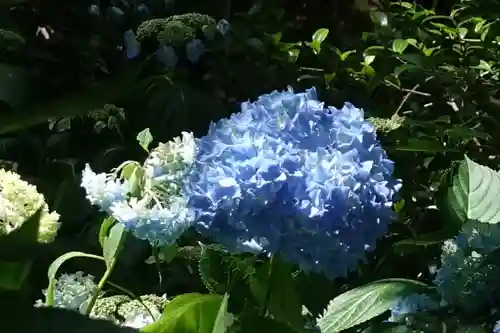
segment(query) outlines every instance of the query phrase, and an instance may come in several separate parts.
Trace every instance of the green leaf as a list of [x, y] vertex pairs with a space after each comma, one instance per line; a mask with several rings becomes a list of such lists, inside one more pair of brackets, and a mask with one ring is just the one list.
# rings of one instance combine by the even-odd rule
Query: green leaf
[[177, 243], [174, 243], [163, 246], [160, 251], [160, 256], [165, 263], [170, 263], [177, 255], [178, 251], [178, 247]]
[[147, 128], [138, 133], [137, 138], [138, 141], [142, 148], [147, 152], [149, 152], [149, 146], [153, 140], [153, 137], [151, 133], [149, 128]]
[[252, 293], [262, 306], [267, 307], [267, 311], [276, 319], [289, 324], [294, 327], [303, 327], [302, 306], [295, 282], [293, 278], [291, 265], [282, 261], [280, 258], [275, 256], [259, 268], [251, 281], [250, 286]]
[[45, 303], [50, 306], [53, 306], [54, 291], [56, 280], [56, 276], [59, 269], [67, 260], [78, 257], [82, 257], [101, 260], [104, 260], [104, 258], [100, 256], [95, 255], [82, 252], [73, 251], [62, 255], [52, 262], [48, 269], [48, 276], [49, 284], [47, 290], [46, 300]]
[[490, 168], [474, 162], [466, 155], [465, 160], [461, 162], [456, 173], [453, 178], [451, 183], [448, 188], [446, 200], [446, 211], [450, 213], [457, 223], [461, 225], [469, 220], [476, 220], [485, 223], [490, 223], [494, 224], [500, 222], [500, 202], [498, 199], [500, 196], [500, 174]]
[[155, 322], [141, 329], [141, 332], [148, 333], [212, 333], [214, 329], [220, 308], [224, 298], [219, 295], [204, 295], [196, 293], [190, 293], [177, 296], [165, 306], [163, 314], [161, 318]]
[[220, 305], [218, 313], [214, 324], [213, 327], [212, 333], [225, 333], [234, 320], [234, 316], [233, 315], [228, 313], [227, 310], [229, 295], [228, 293], [225, 293], [222, 301]]
[[109, 232], [111, 228], [115, 223], [115, 219], [111, 217], [107, 217], [102, 221], [99, 232], [98, 239], [99, 237], [99, 242], [102, 248], [104, 247], [104, 243], [109, 234]]
[[109, 236], [105, 238], [103, 248], [103, 256], [108, 267], [108, 268], [113, 266], [113, 262], [115, 262], [119, 253], [123, 247], [124, 242], [126, 237], [126, 231], [121, 223], [116, 223], [110, 228]]
[[329, 29], [324, 28], [320, 28], [322, 29], [318, 29], [313, 35], [312, 38], [312, 42], [309, 44], [313, 50], [315, 54], [318, 54], [321, 49], [321, 46], [324, 41], [327, 37], [329, 33]]
[[409, 44], [406, 40], [402, 39], [395, 39], [393, 42], [392, 47], [393, 51], [399, 54], [402, 54]]
[[99, 108], [127, 94], [135, 84], [137, 77], [142, 70], [142, 64], [141, 66], [128, 69], [124, 74], [110, 79], [97, 82], [91, 84], [86, 88], [79, 91], [69, 93], [61, 97], [57, 97], [46, 102], [33, 101], [31, 105], [24, 108], [18, 112], [12, 113], [0, 114], [0, 134], [3, 134], [47, 122], [49, 118], [59, 118], [80, 116], [94, 109]]
[[327, 37], [329, 33], [329, 29], [324, 28], [320, 28], [322, 29], [319, 29], [313, 34], [312, 39], [313, 42], [316, 41], [321, 45], [323, 42]]
[[468, 29], [464, 27], [460, 27], [459, 29], [458, 27], [458, 33], [461, 39], [465, 38], [468, 32]]
[[318, 318], [317, 325], [322, 333], [335, 333], [352, 327], [367, 321], [389, 310], [399, 298], [415, 293], [426, 288], [426, 285], [420, 282], [406, 279], [388, 279], [377, 281], [348, 291], [334, 298], [329, 304], [322, 317]]
[[9, 290], [19, 290], [22, 288], [23, 284], [31, 269], [33, 261], [15, 262], [6, 262], [0, 262], [0, 289]]
[[0, 63], [0, 100], [6, 103], [11, 108], [16, 110], [22, 106], [26, 99], [27, 94], [29, 90], [29, 83], [28, 72], [24, 68]]

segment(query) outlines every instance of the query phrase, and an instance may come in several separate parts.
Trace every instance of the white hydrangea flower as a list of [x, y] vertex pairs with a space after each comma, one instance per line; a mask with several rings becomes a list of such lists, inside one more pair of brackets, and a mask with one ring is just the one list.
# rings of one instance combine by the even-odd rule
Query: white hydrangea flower
[[193, 133], [181, 132], [182, 137], [176, 137], [172, 140], [166, 143], [161, 143], [152, 151], [145, 164], [146, 174], [155, 181], [174, 180], [181, 176], [188, 166], [193, 163], [196, 155], [196, 142]]
[[38, 242], [45, 243], [52, 242], [56, 235], [60, 225], [59, 221], [59, 215], [55, 212], [49, 212], [49, 208], [45, 201], [44, 195], [38, 192], [36, 187], [22, 180], [18, 174], [13, 172], [0, 169], [0, 235], [9, 233], [19, 228], [24, 222], [41, 208], [38, 236]]
[[102, 211], [107, 211], [113, 203], [126, 199], [127, 194], [129, 190], [129, 185], [127, 181], [121, 181], [111, 175], [104, 173], [97, 174], [91, 169], [89, 164], [86, 164], [84, 171], [83, 170], [81, 185], [85, 189], [87, 194], [86, 197], [93, 205], [98, 205]]

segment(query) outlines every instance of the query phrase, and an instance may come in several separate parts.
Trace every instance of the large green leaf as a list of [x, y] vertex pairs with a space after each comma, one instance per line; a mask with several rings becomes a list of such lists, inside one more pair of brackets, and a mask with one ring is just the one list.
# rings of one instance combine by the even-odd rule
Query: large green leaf
[[377, 281], [348, 291], [334, 298], [329, 304], [323, 315], [316, 321], [322, 333], [335, 333], [352, 327], [367, 321], [389, 310], [399, 298], [406, 296], [425, 289], [426, 285], [418, 281], [403, 279], [388, 279]]
[[465, 159], [460, 164], [447, 191], [447, 196], [445, 201], [446, 209], [452, 216], [456, 223], [460, 225], [469, 220], [475, 220], [486, 223], [496, 223], [500, 222], [500, 191], [500, 174], [492, 169], [474, 162], [465, 155]]
[[275, 256], [260, 267], [252, 278], [250, 285], [252, 293], [259, 303], [263, 307], [277, 320], [284, 322], [294, 327], [303, 327], [302, 306], [298, 293], [296, 283], [293, 278], [291, 265], [282, 261], [279, 257]]
[[56, 118], [80, 116], [94, 109], [102, 107], [105, 103], [111, 103], [122, 96], [126, 95], [134, 85], [137, 77], [142, 69], [142, 67], [128, 69], [125, 74], [109, 79], [94, 83], [82, 90], [42, 103], [37, 103], [24, 109], [17, 110], [0, 115], [0, 134], [14, 131], [46, 122], [51, 118]]
[[122, 224], [116, 222], [110, 230], [109, 236], [104, 239], [103, 246], [103, 256], [105, 260], [106, 264], [108, 268], [113, 266], [123, 246], [126, 236], [126, 232]]
[[223, 301], [223, 296], [217, 295], [204, 295], [196, 293], [190, 293], [177, 296], [165, 306], [162, 317], [157, 321], [141, 329], [141, 332], [148, 333], [212, 333], [218, 317], [220, 307]]

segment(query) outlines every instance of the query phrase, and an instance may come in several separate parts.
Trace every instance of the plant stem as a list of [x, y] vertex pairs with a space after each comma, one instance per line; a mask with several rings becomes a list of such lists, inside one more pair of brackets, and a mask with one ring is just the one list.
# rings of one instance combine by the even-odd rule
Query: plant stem
[[88, 316], [91, 312], [106, 283], [112, 272], [116, 263], [116, 258], [114, 258], [107, 267], [107, 268], [100, 281], [98, 285], [95, 289], [92, 295], [92, 297], [90, 301], [85, 310], [84, 315]]

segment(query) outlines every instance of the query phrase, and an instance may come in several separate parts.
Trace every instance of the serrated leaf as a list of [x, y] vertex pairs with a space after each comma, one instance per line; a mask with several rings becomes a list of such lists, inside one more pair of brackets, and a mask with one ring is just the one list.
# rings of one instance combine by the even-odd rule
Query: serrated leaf
[[73, 251], [62, 255], [52, 262], [48, 269], [48, 276], [49, 284], [47, 290], [46, 298], [45, 303], [50, 306], [54, 305], [53, 304], [54, 299], [54, 291], [56, 280], [56, 276], [59, 269], [67, 260], [78, 257], [82, 257], [101, 260], [104, 260], [104, 258], [100, 256], [95, 255], [82, 252]]
[[217, 295], [204, 295], [196, 293], [190, 293], [177, 296], [171, 301], [166, 304], [162, 317], [155, 322], [141, 329], [141, 332], [148, 333], [213, 333], [214, 326], [224, 297]]
[[296, 284], [293, 278], [291, 265], [284, 262], [277, 257], [273, 257], [272, 261], [268, 261], [258, 269], [251, 281], [250, 286], [252, 293], [259, 303], [267, 307], [267, 311], [276, 319], [284, 322], [294, 327], [303, 327], [302, 309], [302, 305], [297, 291]]
[[377, 281], [348, 291], [334, 298], [329, 304], [322, 317], [318, 318], [317, 325], [322, 333], [335, 333], [353, 327], [369, 320], [389, 310], [399, 298], [410, 295], [426, 288], [426, 285], [418, 281], [403, 279], [388, 279]]
[[500, 222], [500, 202], [498, 199], [500, 196], [500, 174], [486, 166], [483, 166], [473, 161], [466, 155], [465, 160], [461, 162], [456, 173], [453, 178], [451, 185], [448, 189], [446, 200], [447, 210], [451, 213], [453, 218], [461, 225], [469, 220], [476, 220], [485, 223], [490, 223], [495, 224]]
[[151, 133], [149, 128], [147, 128], [143, 130], [137, 135], [137, 140], [142, 148], [147, 152], [149, 152], [149, 146], [153, 140], [153, 137]]

